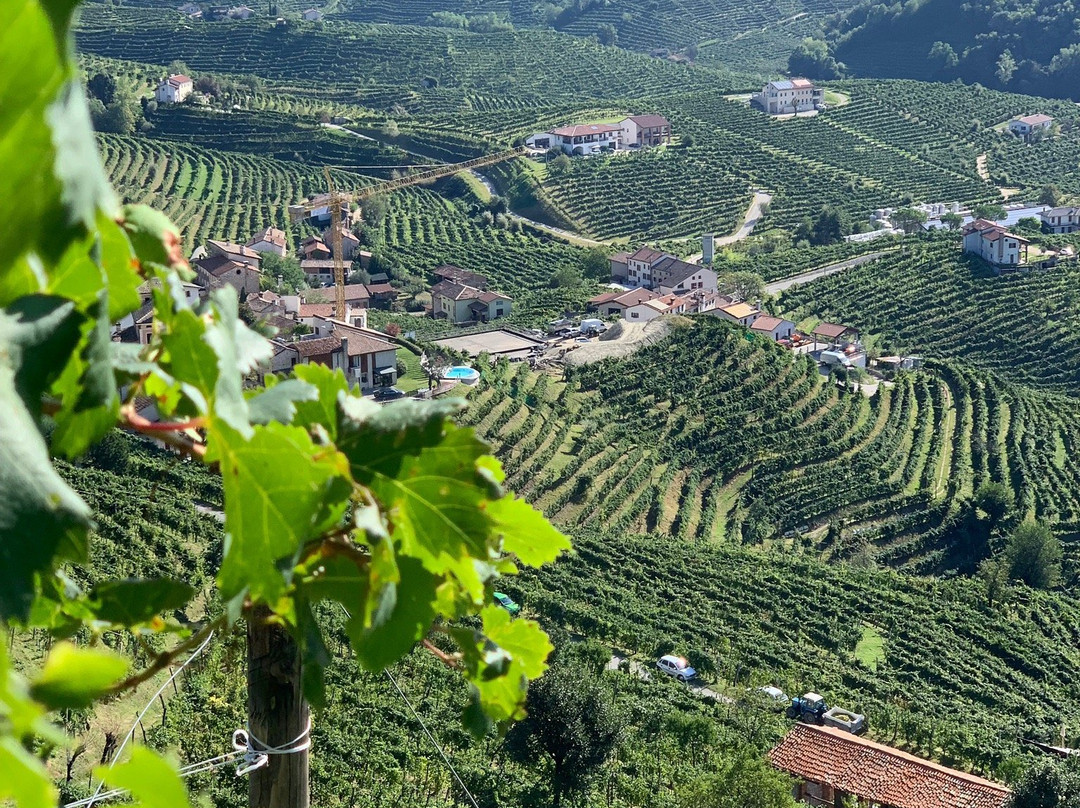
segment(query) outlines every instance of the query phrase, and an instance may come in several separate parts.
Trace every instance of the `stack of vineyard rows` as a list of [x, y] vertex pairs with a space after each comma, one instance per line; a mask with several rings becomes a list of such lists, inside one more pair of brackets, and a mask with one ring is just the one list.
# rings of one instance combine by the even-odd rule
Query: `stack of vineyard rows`
[[748, 180], [726, 168], [713, 152], [703, 149], [649, 149], [641, 152], [574, 160], [564, 175], [549, 174], [545, 186], [562, 210], [571, 215], [584, 231], [605, 238], [657, 239], [698, 235], [703, 232], [729, 233], [740, 223], [751, 197]]
[[972, 201], [994, 198], [997, 193], [977, 177], [973, 163], [966, 172], [943, 166], [910, 151], [880, 143], [872, 129], [861, 131], [849, 123], [832, 122], [831, 111], [817, 117], [778, 121], [741, 102], [724, 100], [721, 95], [699, 93], [672, 101], [669, 112], [714, 152], [716, 167], [745, 172], [760, 186], [779, 190], [772, 207], [780, 223], [791, 223], [808, 214], [815, 214], [823, 204], [834, 204], [865, 216], [874, 208], [910, 200], [949, 200]]
[[685, 90], [704, 89], [716, 82], [717, 75], [610, 48], [574, 37], [540, 31], [501, 32], [482, 36], [449, 29], [363, 25], [339, 22], [321, 29], [305, 25], [276, 27], [266, 21], [218, 22], [190, 21], [176, 14], [170, 19], [154, 11], [94, 5], [82, 16], [77, 36], [79, 49], [107, 56], [163, 64], [180, 58], [196, 72], [247, 73], [273, 80], [348, 86], [361, 104], [366, 88], [399, 86], [404, 97], [420, 96], [433, 111], [465, 108], [465, 94], [494, 98], [509, 95], [547, 105], [562, 100], [637, 97], [677, 88]]
[[849, 322], [867, 333], [880, 333], [888, 337], [888, 347], [936, 357], [953, 357], [1032, 386], [1075, 394], [1080, 393], [1080, 344], [1075, 337], [1080, 323], [1080, 267], [1074, 261], [1048, 270], [997, 276], [978, 258], [963, 255], [955, 238], [944, 238], [889, 253], [881, 260], [787, 290], [782, 299], [783, 307], [796, 319], [813, 314], [838, 322]]
[[381, 256], [407, 276], [424, 279], [437, 266], [449, 263], [484, 275], [494, 288], [514, 295], [514, 313], [551, 312], [553, 316], [560, 313], [563, 307], [581, 305], [581, 301], [566, 297], [562, 290], [546, 288], [551, 277], [561, 266], [580, 266], [582, 249], [558, 240], [542, 239], [527, 232], [515, 232], [496, 226], [486, 226], [475, 221], [464, 208], [464, 203], [451, 201], [423, 188], [406, 188], [390, 195], [390, 211], [383, 219], [377, 245]]
[[[232, 152], [216, 151], [174, 143], [162, 143], [143, 138], [103, 135], [98, 138], [107, 174], [120, 195], [127, 202], [147, 204], [165, 212], [182, 231], [187, 251], [211, 238], [224, 239], [243, 243], [255, 232], [268, 226], [275, 226], [291, 234], [293, 229], [288, 220], [287, 207], [313, 194], [325, 192], [325, 180], [319, 168]], [[342, 187], [351, 187], [363, 182], [356, 174], [334, 171], [335, 181]]]
[[[1068, 419], [1062, 401], [955, 363], [933, 363], [923, 372], [902, 376], [870, 397], [830, 385], [811, 363], [774, 346], [746, 339], [742, 330], [707, 316], [629, 359], [576, 368], [566, 386], [520, 365], [499, 364], [485, 377], [467, 417], [496, 447], [515, 486], [557, 522], [615, 530], [665, 533], [687, 539], [756, 543], [799, 534], [822, 555], [844, 558], [864, 548], [881, 562], [918, 572], [936, 572], [966, 563], [965, 548], [954, 546], [959, 523], [976, 489], [985, 482], [1004, 482], [1015, 490], [1022, 510], [1068, 530], [1080, 522], [1080, 475], [1064, 462], [1080, 444], [1080, 425]], [[825, 537], [825, 526], [842, 525], [839, 536]]]
[[[874, 112], [869, 130], [881, 139], [902, 148], [929, 147], [930, 159], [958, 160], [966, 166], [972, 154], [987, 153], [988, 167], [995, 182], [1034, 190], [1051, 181], [1070, 193], [1080, 192], [1080, 116], [1075, 105], [1066, 101], [1031, 97], [956, 84], [932, 84], [910, 81], [844, 82], [840, 87], [853, 95], [852, 112], [846, 108], [829, 112], [839, 120], [869, 115], [858, 111], [858, 98], [869, 95]], [[1062, 127], [1061, 137], [1031, 145], [1025, 144], [1007, 132], [991, 129], [1013, 117], [1037, 112], [1051, 115]]]
[[[1020, 736], [1053, 738], [1063, 722], [1074, 727], [1080, 719], [1080, 676], [1072, 656], [1061, 651], [1077, 644], [1080, 615], [1074, 599], [1037, 592], [1007, 611], [986, 609], [984, 588], [970, 579], [930, 580], [819, 562], [785, 552], [766, 554], [731, 547], [711, 548], [665, 538], [580, 529], [574, 532], [575, 553], [569, 559], [529, 574], [520, 584], [522, 598], [532, 609], [569, 628], [649, 656], [657, 648], [699, 649], [717, 660], [721, 677], [742, 686], [774, 684], [793, 694], [813, 690], [865, 715], [877, 738], [928, 758], [992, 773], [1008, 758], [1021, 754]], [[873, 670], [857, 662], [852, 654], [866, 624], [884, 636], [884, 657]]]
[[154, 137], [207, 148], [246, 152], [279, 159], [301, 159], [306, 162], [344, 166], [397, 166], [409, 164], [413, 160], [405, 152], [368, 140], [309, 125], [302, 125], [274, 113], [242, 111], [210, 111], [185, 105], [161, 107], [150, 116]]

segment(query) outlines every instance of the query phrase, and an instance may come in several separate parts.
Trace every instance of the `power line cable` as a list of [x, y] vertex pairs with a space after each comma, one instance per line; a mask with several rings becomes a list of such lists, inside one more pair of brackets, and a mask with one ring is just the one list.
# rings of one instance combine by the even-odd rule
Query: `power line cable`
[[[477, 801], [456, 771], [454, 766], [435, 737], [429, 729], [401, 688], [389, 669], [385, 669], [384, 673], [394, 686], [401, 698], [406, 704], [415, 720], [419, 723], [429, 740], [434, 747], [460, 787], [468, 797], [474, 808], [479, 808]], [[339, 606], [347, 619], [351, 619], [351, 613], [339, 602]]]

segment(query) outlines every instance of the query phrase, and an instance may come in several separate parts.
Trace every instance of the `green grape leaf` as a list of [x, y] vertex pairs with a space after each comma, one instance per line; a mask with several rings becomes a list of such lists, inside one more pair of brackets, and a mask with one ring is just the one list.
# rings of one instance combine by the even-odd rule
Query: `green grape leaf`
[[526, 502], [511, 495], [507, 495], [488, 503], [487, 511], [493, 522], [496, 530], [500, 531], [503, 539], [503, 550], [516, 556], [525, 564], [534, 567], [554, 561], [561, 552], [571, 549], [569, 540], [549, 523], [542, 514]]
[[337, 440], [337, 430], [339, 398], [347, 396], [349, 387], [342, 371], [317, 364], [303, 364], [293, 367], [293, 374], [296, 378], [313, 386], [317, 392], [317, 398], [296, 403], [296, 413], [293, 420], [294, 424], [311, 428], [317, 425], [327, 430], [330, 440]]
[[21, 299], [6, 311], [0, 311], [0, 413], [0, 489], [6, 494], [0, 500], [0, 617], [28, 618], [34, 595], [34, 574], [47, 570], [57, 556], [78, 560], [85, 557], [85, 536], [90, 523], [90, 510], [53, 469], [45, 444], [24, 401], [37, 409], [40, 395], [77, 341], [81, 317], [67, 301], [37, 295]]
[[128, 669], [128, 663], [123, 657], [110, 651], [82, 648], [65, 641], [55, 645], [46, 660], [43, 670], [31, 683], [30, 694], [50, 710], [84, 708], [106, 693], [110, 687], [118, 682]]
[[264, 424], [275, 421], [288, 424], [296, 417], [298, 402], [317, 402], [319, 392], [314, 386], [298, 379], [291, 379], [273, 384], [248, 400], [248, 405], [251, 423]]
[[129, 239], [138, 261], [151, 263], [166, 267], [186, 267], [187, 263], [182, 253], [182, 242], [179, 231], [164, 213], [142, 205], [125, 205], [121, 211], [120, 224]]
[[483, 599], [483, 582], [495, 572], [485, 568], [493, 526], [484, 508], [488, 500], [499, 491], [493, 491], [491, 481], [478, 471], [477, 462], [488, 449], [471, 431], [443, 421], [442, 411], [433, 407], [431, 412], [411, 405], [400, 405], [401, 413], [389, 413], [397, 406], [383, 408], [389, 415], [377, 415], [360, 422], [344, 421], [338, 445], [350, 459], [354, 479], [368, 487], [390, 517], [399, 556], [410, 556], [419, 559], [428, 571], [437, 576], [452, 574], [474, 603]]
[[368, 588], [369, 606], [374, 606], [367, 626], [354, 617], [347, 627], [356, 654], [362, 665], [369, 670], [380, 671], [391, 665], [407, 653], [428, 631], [436, 615], [434, 603], [439, 580], [414, 558], [400, 557], [396, 560], [396, 577], [391, 573], [387, 563], [383, 562], [381, 574], [375, 561], [377, 554], [373, 552], [371, 581]]
[[139, 290], [142, 280], [135, 268], [132, 246], [120, 226], [100, 212], [97, 218], [97, 228], [98, 242], [96, 246], [97, 257], [104, 274], [109, 297], [108, 318], [111, 322], [116, 322], [125, 315], [139, 309], [141, 302]]
[[70, 361], [51, 391], [64, 402], [61, 411], [55, 415], [56, 427], [52, 439], [52, 452], [70, 457], [81, 455], [89, 446], [102, 438], [116, 423], [120, 405], [116, 379], [111, 362], [113, 352], [110, 335], [111, 323], [107, 316], [107, 292], [102, 288], [97, 300], [88, 310], [91, 320], [84, 324], [82, 350]]
[[7, 800], [11, 800], [20, 808], [54, 808], [57, 804], [57, 796], [48, 773], [41, 761], [21, 746], [14, 737], [0, 737], [0, 771], [3, 775], [0, 779], [0, 804], [4, 804]]
[[[497, 721], [518, 720], [524, 717], [528, 680], [539, 677], [546, 669], [545, 661], [552, 649], [549, 639], [535, 622], [524, 620], [512, 620], [507, 611], [489, 604], [481, 613], [483, 632], [462, 628], [453, 629], [452, 633], [461, 648], [467, 678], [475, 690], [475, 696], [485, 716]], [[465, 723], [474, 732], [487, 729], [481, 716], [466, 710]]]
[[[61, 215], [61, 187], [52, 170], [55, 158], [51, 133], [45, 119], [46, 109], [64, 82], [66, 71], [61, 50], [63, 39], [57, 38], [49, 19], [38, 2], [22, 2], [6, 7], [4, 26], [0, 32], [0, 162], [5, 168], [0, 174], [0, 278], [6, 287], [8, 271], [25, 252], [36, 247], [49, 223]], [[12, 289], [4, 288], [5, 301], [11, 300]], [[38, 277], [37, 289], [44, 288], [44, 277]]]
[[194, 591], [188, 584], [172, 579], [161, 578], [157, 579], [129, 579], [108, 581], [95, 587], [89, 597], [96, 602], [94, 609], [97, 618], [108, 622], [128, 626], [134, 626], [149, 621], [164, 611], [183, 607], [193, 595]]
[[224, 423], [215, 423], [208, 440], [207, 461], [220, 463], [226, 506], [224, 555], [218, 581], [226, 599], [248, 587], [252, 599], [272, 601], [281, 596], [289, 583], [278, 569], [277, 561], [294, 557], [306, 542], [315, 538], [331, 526], [341, 522], [352, 490], [345, 458], [334, 449], [315, 445], [305, 429], [275, 423], [254, 427], [250, 441]]
[[126, 789], [134, 800], [136, 805], [145, 808], [188, 808], [189, 804], [185, 786], [176, 768], [161, 757], [145, 747], [135, 746], [129, 760], [113, 768], [97, 767], [94, 774], [112, 788]]
[[296, 598], [295, 605], [298, 628], [301, 639], [302, 659], [302, 690], [307, 701], [317, 710], [321, 710], [325, 705], [325, 687], [324, 672], [331, 660], [330, 653], [325, 644], [322, 631], [312, 611], [310, 603], [306, 599]]

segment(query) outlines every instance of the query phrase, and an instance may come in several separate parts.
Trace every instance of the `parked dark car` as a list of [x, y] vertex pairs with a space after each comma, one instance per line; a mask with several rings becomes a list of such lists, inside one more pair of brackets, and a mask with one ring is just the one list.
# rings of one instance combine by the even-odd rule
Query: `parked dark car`
[[373, 398], [377, 401], [390, 401], [400, 399], [405, 397], [405, 393], [399, 389], [394, 387], [382, 387], [375, 390]]

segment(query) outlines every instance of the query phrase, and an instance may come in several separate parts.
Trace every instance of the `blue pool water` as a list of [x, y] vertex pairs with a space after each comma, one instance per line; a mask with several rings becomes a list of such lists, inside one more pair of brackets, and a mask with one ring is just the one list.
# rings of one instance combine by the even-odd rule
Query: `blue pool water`
[[480, 376], [479, 372], [466, 366], [458, 366], [448, 369], [444, 374], [444, 378], [458, 380], [475, 380]]

